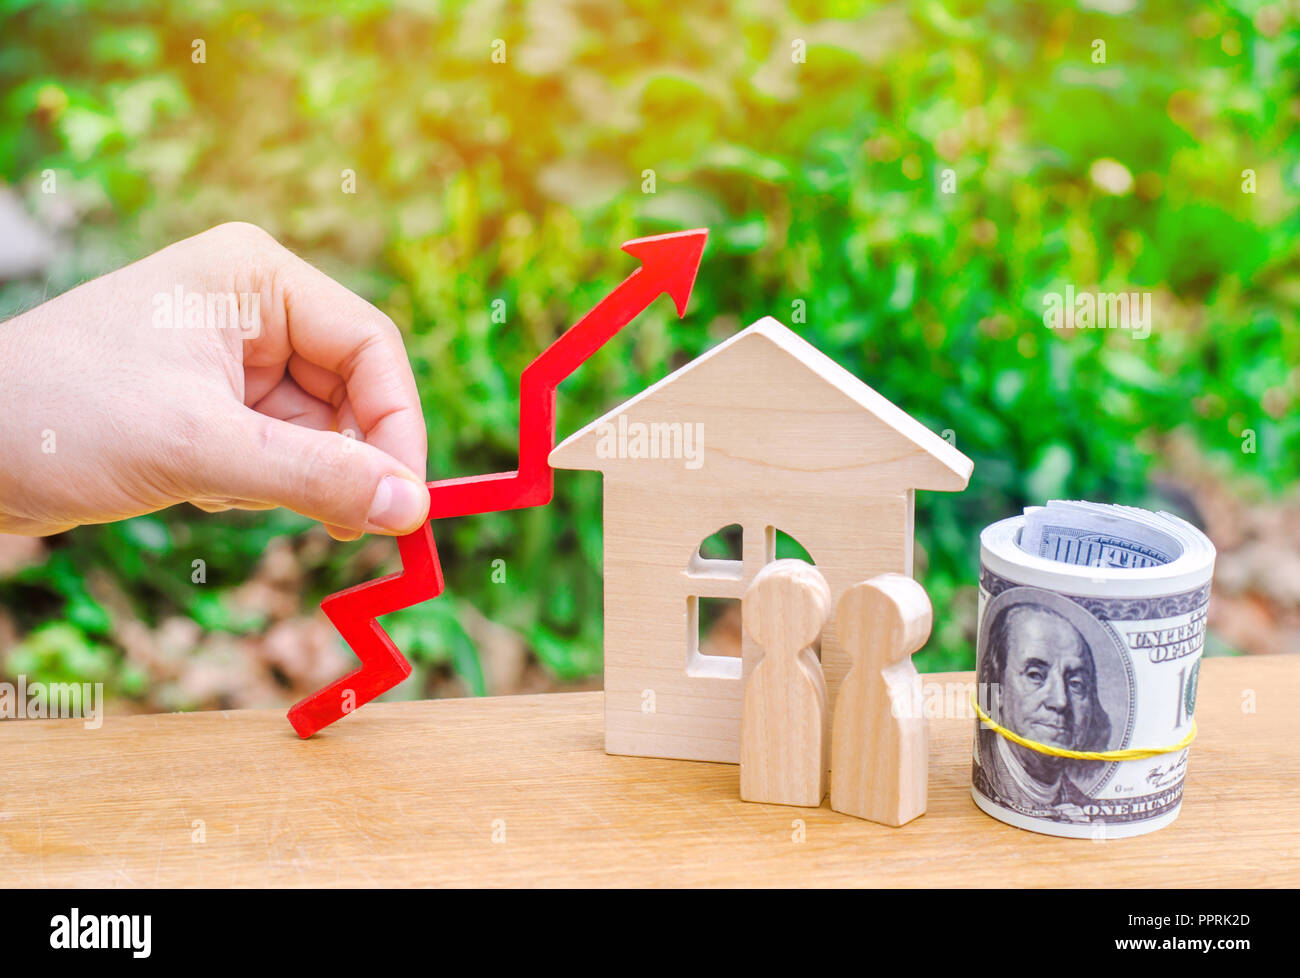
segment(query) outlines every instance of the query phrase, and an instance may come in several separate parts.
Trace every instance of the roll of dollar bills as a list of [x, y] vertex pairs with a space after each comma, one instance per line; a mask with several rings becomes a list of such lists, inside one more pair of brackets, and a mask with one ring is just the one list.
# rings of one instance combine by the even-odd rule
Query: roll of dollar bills
[[[1176, 516], [1117, 505], [1054, 501], [988, 527], [982, 532], [976, 694], [982, 718], [976, 720], [972, 797], [984, 812], [1011, 825], [1046, 834], [1088, 838], [1126, 837], [1153, 831], [1174, 821], [1181, 806], [1215, 552], [1206, 535]], [[1099, 760], [1076, 755], [1101, 753]]]

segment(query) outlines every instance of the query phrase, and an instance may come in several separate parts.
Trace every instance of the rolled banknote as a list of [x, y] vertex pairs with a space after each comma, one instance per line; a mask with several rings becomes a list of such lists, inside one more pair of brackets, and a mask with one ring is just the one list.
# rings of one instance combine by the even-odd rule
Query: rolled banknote
[[[972, 797], [987, 814], [1018, 827], [1052, 835], [1089, 838], [1126, 837], [1153, 831], [1174, 821], [1181, 806], [1215, 552], [1206, 535], [1174, 515], [1115, 505], [1054, 501], [987, 527], [982, 533], [976, 679], [976, 701], [985, 718], [976, 719]], [[1081, 759], [1073, 754], [1103, 752], [1103, 759]]]

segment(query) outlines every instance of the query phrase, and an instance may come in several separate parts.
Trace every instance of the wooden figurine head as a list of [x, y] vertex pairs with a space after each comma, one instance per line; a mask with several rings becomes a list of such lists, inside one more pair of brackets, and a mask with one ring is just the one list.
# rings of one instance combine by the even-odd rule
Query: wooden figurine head
[[882, 665], [906, 659], [922, 647], [930, 635], [932, 624], [932, 607], [924, 587], [907, 575], [890, 573], [878, 576], [847, 589], [841, 597], [836, 608], [836, 629], [842, 643], [855, 662], [864, 660], [870, 653], [880, 657]]
[[797, 652], [811, 645], [820, 635], [832, 605], [832, 596], [828, 584], [815, 566], [799, 559], [783, 559], [768, 564], [757, 574], [746, 592], [743, 604], [743, 622], [752, 637], [767, 652]]

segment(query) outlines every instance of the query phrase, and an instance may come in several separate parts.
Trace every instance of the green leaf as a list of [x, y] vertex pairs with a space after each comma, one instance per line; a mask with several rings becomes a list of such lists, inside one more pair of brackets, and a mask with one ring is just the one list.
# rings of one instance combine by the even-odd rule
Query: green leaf
[[149, 68], [158, 61], [160, 50], [159, 38], [152, 28], [143, 26], [133, 26], [118, 28], [105, 28], [98, 31], [90, 38], [90, 48], [92, 56], [97, 62], [107, 65], [120, 65], [133, 69]]
[[160, 519], [150, 516], [142, 516], [121, 523], [122, 532], [128, 542], [146, 551], [159, 556], [169, 554], [172, 550], [172, 538], [167, 525]]
[[1026, 479], [1026, 484], [1030, 499], [1039, 504], [1054, 498], [1060, 498], [1068, 495], [1067, 489], [1068, 481], [1073, 469], [1074, 455], [1066, 445], [1058, 442], [1046, 446], [1031, 469]]

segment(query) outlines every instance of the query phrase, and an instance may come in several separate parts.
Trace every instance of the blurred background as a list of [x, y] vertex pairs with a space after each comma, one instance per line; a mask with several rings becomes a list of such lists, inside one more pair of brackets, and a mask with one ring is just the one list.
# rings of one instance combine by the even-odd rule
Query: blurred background
[[[688, 315], [679, 321], [662, 298], [561, 388], [559, 431], [564, 436], [763, 314], [776, 316], [975, 459], [967, 492], [917, 496], [918, 573], [936, 605], [936, 632], [918, 661], [923, 669], [972, 668], [979, 529], [1030, 504], [1064, 496], [1169, 508], [1204, 526], [1219, 549], [1208, 654], [1300, 653], [1300, 259], [1295, 248], [1300, 222], [1300, 3], [1163, 0], [720, 3], [493, 2], [161, 3], [136, 0], [0, 0], [0, 318], [224, 220], [250, 220], [388, 312], [404, 331], [428, 418], [432, 479], [508, 469], [515, 465], [518, 375], [529, 361], [636, 266], [617, 246], [632, 237], [704, 225], [712, 231]], [[49, 681], [103, 681], [113, 712], [289, 704], [355, 663], [315, 605], [323, 595], [396, 568], [396, 547], [386, 538], [339, 544], [293, 513], [207, 515], [188, 507], [39, 540], [0, 536], [0, 673]], [[600, 475], [561, 472], [551, 507], [434, 523], [449, 587], [443, 597], [383, 619], [417, 674], [389, 696], [418, 697], [599, 687], [602, 661]], [[1151, 332], [1047, 328], [1043, 295], [1067, 289], [1152, 294]], [[714, 622], [720, 648], [735, 622]]]

